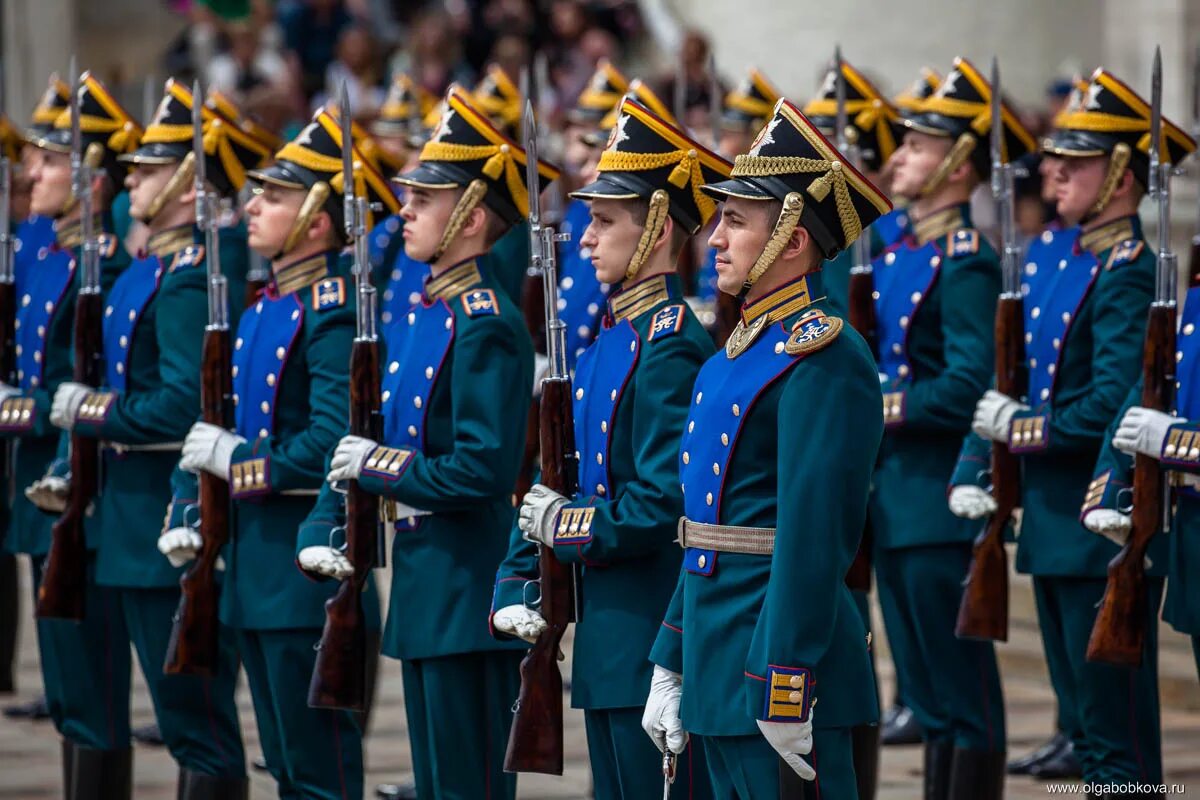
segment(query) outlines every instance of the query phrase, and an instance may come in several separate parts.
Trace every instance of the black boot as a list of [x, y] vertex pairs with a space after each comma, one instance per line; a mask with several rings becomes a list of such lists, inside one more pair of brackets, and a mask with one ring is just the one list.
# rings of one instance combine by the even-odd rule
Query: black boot
[[411, 783], [400, 784], [388, 783], [384, 783], [376, 786], [375, 795], [382, 800], [417, 800], [418, 797], [415, 785]]
[[66, 800], [130, 800], [132, 785], [132, 748], [113, 750], [102, 750], [74, 744], [72, 748], [71, 771], [66, 782], [72, 791], [65, 795]]
[[924, 759], [924, 787], [923, 794], [924, 800], [950, 800], [949, 787], [954, 750], [953, 742], [949, 741], [925, 742]]
[[875, 725], [861, 725], [851, 728], [852, 742], [852, 758], [855, 774], [859, 800], [874, 800], [877, 788], [880, 747], [880, 728]]
[[1037, 779], [1048, 780], [1069, 779], [1082, 777], [1082, 767], [1075, 753], [1073, 743], [1068, 739], [1065, 745], [1058, 752], [1031, 768], [1029, 774]]
[[26, 703], [7, 706], [3, 709], [3, 715], [8, 718], [19, 719], [28, 719], [34, 721], [48, 719], [50, 715], [47, 700], [44, 694]]
[[911, 708], [905, 707], [899, 707], [888, 711], [885, 715], [885, 719], [881, 732], [881, 742], [883, 746], [919, 744], [922, 740], [923, 731]]
[[181, 768], [179, 778], [178, 800], [247, 800], [249, 793], [249, 782], [247, 777], [217, 777]]
[[1071, 746], [1069, 738], [1060, 731], [1027, 755], [1008, 763], [1007, 772], [1011, 775], [1033, 775], [1033, 769], [1042, 763], [1059, 755], [1062, 750]]
[[0, 693], [10, 693], [15, 691], [15, 669], [16, 651], [19, 633], [19, 610], [16, 557], [9, 553], [0, 553]]
[[152, 746], [164, 746], [165, 743], [160, 729], [157, 723], [152, 723], [134, 729], [130, 732], [134, 740], [142, 744]]
[[73, 795], [73, 777], [74, 745], [69, 739], [63, 738], [61, 742], [62, 772], [63, 778], [63, 798], [71, 798]]
[[950, 780], [949, 800], [1002, 800], [1005, 771], [1005, 752], [981, 751], [956, 748], [954, 752]]

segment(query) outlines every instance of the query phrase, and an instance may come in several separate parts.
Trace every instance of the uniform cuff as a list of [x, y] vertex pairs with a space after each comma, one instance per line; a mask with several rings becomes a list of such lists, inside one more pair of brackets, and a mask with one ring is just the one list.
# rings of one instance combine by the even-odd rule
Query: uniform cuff
[[270, 490], [269, 472], [270, 466], [268, 457], [256, 457], [238, 461], [233, 461], [230, 466], [230, 482], [231, 497], [238, 499], [266, 495]]
[[814, 683], [811, 669], [804, 667], [792, 667], [769, 665], [764, 685], [763, 679], [746, 672], [748, 690], [752, 699], [757, 691], [763, 699], [757, 719], [773, 722], [804, 722], [809, 719]]
[[1101, 508], [1115, 510], [1120, 510], [1119, 495], [1122, 491], [1130, 488], [1128, 484], [1114, 480], [1112, 476], [1113, 470], [1109, 469], [1097, 475], [1090, 483], [1080, 513], [1080, 521], [1091, 511]]
[[663, 620], [649, 655], [649, 661], [677, 674], [683, 674], [683, 630]]
[[1033, 453], [1045, 451], [1049, 444], [1050, 433], [1049, 414], [1026, 411], [1014, 414], [1010, 424], [1008, 445], [1011, 453]]
[[902, 425], [905, 420], [906, 412], [906, 390], [883, 392], [883, 416], [885, 428], [893, 428]]
[[92, 392], [85, 395], [82, 403], [79, 408], [75, 422], [77, 426], [100, 426], [105, 422], [118, 394], [114, 392]]
[[1200, 463], [1200, 427], [1193, 423], [1180, 423], [1170, 427], [1162, 448], [1160, 461], [1164, 466], [1195, 467]]
[[0, 403], [0, 432], [23, 433], [30, 431], [33, 427], [36, 408], [35, 399], [31, 397], [13, 396]]
[[382, 446], [377, 446], [368, 454], [360, 474], [364, 476], [391, 482], [398, 480], [403, 474], [411, 463], [415, 452], [406, 448], [394, 448]]

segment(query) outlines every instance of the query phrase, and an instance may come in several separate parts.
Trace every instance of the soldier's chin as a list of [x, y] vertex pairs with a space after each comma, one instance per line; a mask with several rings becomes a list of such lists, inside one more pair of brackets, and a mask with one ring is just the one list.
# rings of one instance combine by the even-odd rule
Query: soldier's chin
[[408, 258], [420, 263], [428, 263], [432, 258], [435, 248], [426, 246], [411, 239], [406, 239], [404, 243], [405, 254]]

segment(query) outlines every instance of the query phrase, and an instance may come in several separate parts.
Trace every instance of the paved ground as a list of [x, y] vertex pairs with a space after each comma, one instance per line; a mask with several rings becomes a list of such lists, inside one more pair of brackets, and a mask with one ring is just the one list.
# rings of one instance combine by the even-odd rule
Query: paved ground
[[[1001, 649], [1008, 714], [1010, 752], [1023, 752], [1040, 741], [1051, 728], [1054, 703], [1044, 672], [1027, 583], [1016, 578], [1013, 593], [1012, 641]], [[1183, 638], [1165, 631], [1162, 659], [1164, 745], [1167, 779], [1200, 792], [1200, 692], [1189, 650]], [[0, 719], [0, 799], [30, 799], [60, 797], [57, 735], [49, 723], [12, 722]], [[376, 715], [367, 745], [368, 788], [381, 781], [408, 777], [411, 765], [407, 742], [398, 663], [385, 659]], [[588, 798], [589, 781], [582, 718], [578, 712], [570, 712], [567, 721], [567, 769], [563, 777], [523, 776], [519, 793], [521, 798]], [[884, 749], [880, 800], [911, 800], [920, 796], [920, 747], [899, 747]], [[168, 800], [174, 797], [176, 767], [163, 749], [139, 747], [135, 755], [136, 797], [140, 800]], [[19, 698], [26, 699], [39, 688], [37, 655], [29, 625], [23, 632]], [[1012, 798], [1046, 798], [1047, 786], [1026, 779], [1010, 781], [1005, 796]], [[248, 694], [243, 687], [240, 702], [248, 752], [258, 753], [257, 738]], [[151, 721], [149, 702], [139, 677], [132, 702], [135, 725]], [[256, 799], [274, 797], [273, 784], [264, 774], [254, 774], [252, 796]], [[885, 698], [891, 694], [891, 669], [882, 646], [880, 666]]]

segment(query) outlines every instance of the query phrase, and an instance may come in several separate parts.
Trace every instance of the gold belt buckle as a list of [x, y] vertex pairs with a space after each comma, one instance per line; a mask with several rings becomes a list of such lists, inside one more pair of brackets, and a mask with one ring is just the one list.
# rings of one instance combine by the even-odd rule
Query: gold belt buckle
[[389, 499], [381, 497], [379, 500], [380, 508], [380, 516], [385, 523], [392, 523], [396, 522], [397, 518], [394, 502]]

